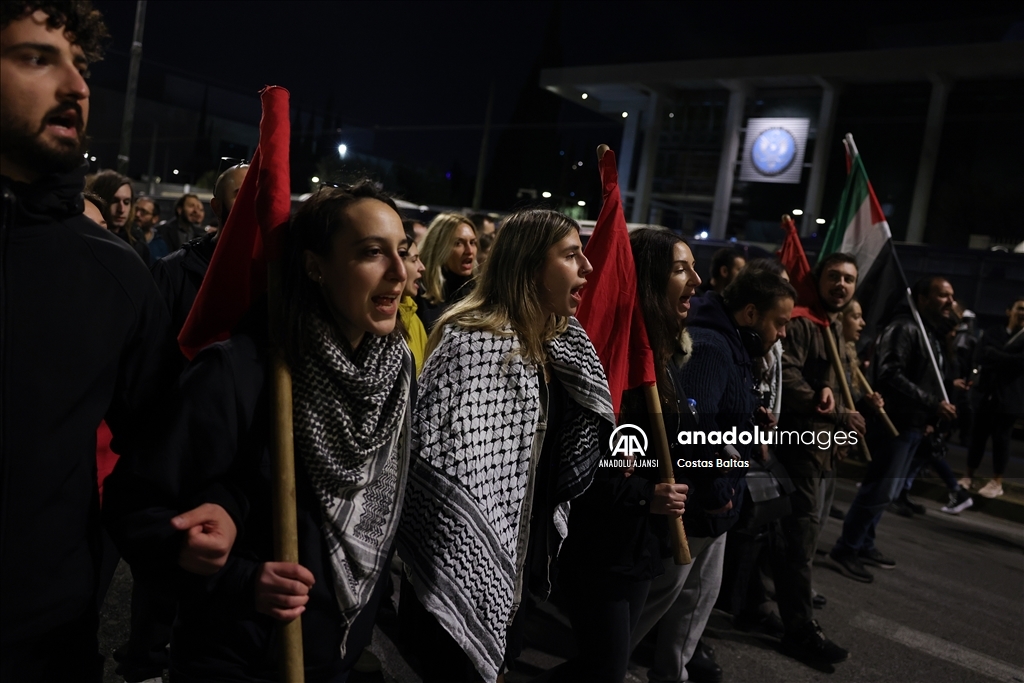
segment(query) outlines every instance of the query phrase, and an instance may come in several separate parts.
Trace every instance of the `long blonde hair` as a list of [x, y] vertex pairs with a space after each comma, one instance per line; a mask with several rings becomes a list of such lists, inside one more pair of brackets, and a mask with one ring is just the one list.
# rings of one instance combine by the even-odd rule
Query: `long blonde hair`
[[549, 249], [580, 227], [576, 222], [563, 214], [549, 210], [531, 209], [514, 213], [507, 218], [497, 236], [472, 292], [445, 312], [436, 323], [429, 338], [425, 355], [429, 356], [439, 343], [445, 326], [451, 324], [473, 330], [483, 330], [499, 335], [507, 335], [510, 328], [519, 341], [519, 354], [528, 362], [543, 363], [545, 359], [544, 344], [567, 330], [568, 319], [545, 314], [541, 306], [539, 280]]
[[441, 213], [431, 221], [420, 247], [420, 257], [426, 269], [422, 277], [424, 296], [430, 303], [439, 304], [444, 302], [444, 287], [445, 279], [442, 269], [456, 243], [456, 231], [463, 224], [468, 225], [476, 235], [476, 230], [471, 220], [464, 215], [453, 213]]

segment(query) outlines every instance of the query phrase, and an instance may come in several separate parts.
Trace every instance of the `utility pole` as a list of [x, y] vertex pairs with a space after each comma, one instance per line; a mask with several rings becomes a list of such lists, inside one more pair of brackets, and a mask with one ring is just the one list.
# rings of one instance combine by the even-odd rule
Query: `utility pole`
[[490, 85], [488, 102], [485, 117], [484, 128], [479, 157], [472, 208], [476, 210], [480, 209], [482, 204], [482, 196], [485, 174], [487, 150], [490, 136], [495, 90], [494, 80]]
[[141, 63], [142, 49], [142, 41], [145, 18], [146, 0], [138, 0], [131, 53], [131, 60], [125, 102], [119, 151], [117, 159], [117, 169], [120, 174], [128, 174], [133, 124], [139, 72]]

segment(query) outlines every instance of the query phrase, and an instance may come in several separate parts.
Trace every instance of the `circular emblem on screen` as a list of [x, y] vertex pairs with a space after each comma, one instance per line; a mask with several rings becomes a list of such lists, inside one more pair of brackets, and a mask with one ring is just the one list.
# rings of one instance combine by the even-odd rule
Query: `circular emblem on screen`
[[771, 128], [762, 132], [755, 140], [751, 149], [751, 159], [756, 170], [764, 175], [773, 176], [780, 174], [787, 170], [793, 162], [796, 156], [796, 145], [793, 135], [783, 128]]

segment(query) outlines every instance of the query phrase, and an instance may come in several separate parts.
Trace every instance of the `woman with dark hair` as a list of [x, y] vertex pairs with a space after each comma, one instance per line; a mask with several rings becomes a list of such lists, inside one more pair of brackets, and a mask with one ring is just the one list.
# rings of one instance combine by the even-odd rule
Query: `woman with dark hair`
[[[676, 470], [676, 484], [664, 484], [659, 469], [642, 462], [627, 475], [615, 468], [601, 468], [592, 487], [573, 505], [568, 535], [559, 564], [559, 585], [565, 596], [579, 655], [551, 673], [554, 681], [622, 682], [631, 652], [639, 638], [657, 622], [658, 614], [641, 623], [653, 579], [663, 573], [663, 564], [674, 567], [667, 518], [680, 516], [687, 508], [688, 481], [683, 470]], [[701, 281], [694, 268], [694, 259], [688, 246], [679, 236], [664, 230], [642, 229], [631, 232], [630, 239], [637, 276], [638, 296], [655, 362], [655, 373], [667, 431], [671, 436], [673, 461], [687, 457], [689, 448], [675, 444], [674, 434], [696, 427], [687, 399], [676, 381], [676, 367], [688, 359], [688, 339], [683, 330], [691, 299]], [[643, 389], [624, 391], [618, 423], [636, 425], [650, 435], [650, 424]]]
[[425, 269], [422, 279], [422, 291], [418, 306], [418, 313], [429, 333], [447, 308], [464, 298], [472, 289], [471, 282], [477, 267], [477, 231], [470, 219], [460, 214], [442, 212], [432, 220], [421, 243], [421, 256]]
[[527, 608], [550, 593], [550, 566], [565, 535], [569, 504], [589, 486], [613, 424], [606, 376], [591, 342], [573, 316], [592, 266], [583, 254], [577, 223], [559, 212], [528, 209], [509, 216], [497, 237], [477, 287], [440, 318], [429, 339], [413, 425], [413, 456], [398, 542], [407, 571], [402, 588], [400, 618], [426, 682], [495, 681], [521, 650]]
[[88, 181], [86, 190], [99, 196], [107, 205], [105, 216], [108, 230], [130, 244], [148, 266], [150, 263], [149, 249], [144, 235], [134, 223], [134, 191], [130, 179], [112, 170], [105, 170], [97, 174]]
[[172, 437], [182, 454], [180, 499], [216, 500], [231, 514], [240, 530], [225, 568], [211, 576], [188, 575], [183, 581], [171, 653], [172, 678], [188, 683], [216, 680], [276, 681], [280, 671], [277, 625], [302, 616], [306, 682], [342, 681], [369, 640], [390, 560], [407, 471], [413, 361], [395, 321], [406, 275], [404, 262], [406, 239], [394, 201], [366, 183], [319, 191], [299, 208], [288, 229], [282, 267], [283, 295], [283, 350], [292, 370], [299, 564], [273, 561], [270, 466], [269, 350], [265, 307], [255, 306], [228, 341], [213, 344], [200, 353], [182, 376], [183, 407]]

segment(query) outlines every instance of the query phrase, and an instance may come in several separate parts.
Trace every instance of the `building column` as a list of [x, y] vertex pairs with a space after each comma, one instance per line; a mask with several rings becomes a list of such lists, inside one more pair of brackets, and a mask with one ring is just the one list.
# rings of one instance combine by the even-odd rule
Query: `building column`
[[746, 84], [739, 81], [724, 84], [731, 90], [726, 116], [724, 140], [719, 163], [717, 180], [711, 219], [710, 239], [725, 239], [735, 173], [735, 168], [740, 146], [740, 132], [743, 122], [747, 92]]
[[644, 113], [645, 132], [632, 209], [631, 221], [635, 223], [648, 223], [649, 219], [652, 189], [656, 160], [664, 114], [665, 99], [656, 92], [652, 92], [649, 97], [648, 104]]
[[910, 243], [922, 243], [930, 200], [935, 168], [937, 161], [947, 100], [951, 83], [941, 76], [932, 75], [931, 79], [933, 84], [926, 121], [924, 136], [915, 185], [906, 239]]
[[639, 131], [639, 120], [643, 111], [638, 108], [626, 110], [627, 117], [624, 121], [624, 126], [622, 140], [620, 147], [617, 151], [619, 187], [625, 204], [630, 187], [630, 179], [637, 136]]
[[835, 84], [822, 80], [822, 98], [818, 118], [814, 153], [812, 161], [812, 166], [803, 208], [803, 218], [800, 231], [803, 236], [809, 235], [817, 228], [816, 221], [820, 216], [826, 173], [833, 144], [834, 127], [839, 95], [839, 89]]

